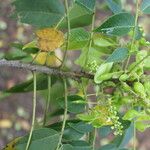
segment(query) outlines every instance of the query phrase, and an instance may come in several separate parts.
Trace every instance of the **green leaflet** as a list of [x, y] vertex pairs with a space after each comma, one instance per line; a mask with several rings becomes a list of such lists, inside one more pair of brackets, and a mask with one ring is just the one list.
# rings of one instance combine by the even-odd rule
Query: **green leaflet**
[[88, 10], [92, 12], [93, 12], [95, 5], [95, 0], [75, 0], [75, 4], [76, 3], [82, 6], [83, 7], [84, 7]]
[[114, 0], [106, 0], [108, 6], [114, 14], [116, 14], [122, 12], [122, 8], [120, 3], [122, 2], [117, 2]]
[[111, 61], [110, 63], [106, 63], [101, 65], [100, 66], [97, 71], [94, 77], [94, 79], [95, 83], [99, 84], [104, 80], [100, 77], [103, 75], [104, 75], [108, 76], [107, 75], [110, 77], [108, 78], [106, 77], [104, 77], [108, 79], [110, 78], [113, 77], [109, 74], [107, 73], [109, 73], [112, 68], [113, 64]]
[[54, 25], [57, 24], [64, 15], [64, 7], [62, 3], [58, 0], [41, 0], [43, 1], [35, 0], [16, 0], [12, 3], [15, 7], [15, 14], [23, 24], [24, 23], [30, 24], [39, 27], [49, 27]]
[[134, 128], [133, 123], [129, 123], [127, 126], [127, 127], [124, 132], [123, 135], [120, 135], [115, 138], [111, 143], [103, 146], [99, 149], [97, 150], [129, 150], [125, 148], [128, 143], [133, 136], [133, 132]]
[[82, 141], [74, 141], [67, 143], [69, 144], [64, 144], [63, 146], [63, 150], [92, 150], [92, 146], [90, 145], [86, 142], [81, 140]]
[[127, 58], [128, 54], [128, 49], [126, 48], [119, 48], [115, 49], [113, 53], [107, 58], [106, 62], [121, 62]]
[[143, 0], [141, 6], [141, 10], [142, 10], [144, 14], [150, 14], [150, 1], [148, 0]]
[[27, 57], [27, 53], [26, 53], [23, 51], [18, 49], [14, 49], [10, 51], [6, 53], [5, 52], [5, 57], [4, 55], [5, 59], [10, 60], [21, 60], [26, 57]]
[[[70, 33], [69, 41], [69, 45], [68, 50], [78, 50], [84, 48], [87, 44], [89, 40], [89, 34], [86, 30], [85, 32], [85, 29], [81, 28], [74, 28], [76, 29], [72, 29]], [[67, 47], [65, 45], [64, 44], [63, 48]]]
[[107, 34], [107, 35], [122, 36], [128, 33], [130, 30], [131, 29], [134, 27], [134, 18], [130, 13], [126, 13], [127, 12], [123, 13], [119, 13], [114, 15], [110, 17], [105, 21], [103, 21], [105, 22], [93, 31], [96, 32], [101, 32]]
[[[30, 150], [40, 150], [44, 149], [45, 150], [49, 150], [49, 147], [51, 147], [51, 150], [55, 150], [59, 139], [59, 133], [52, 129], [44, 128], [40, 128], [42, 129], [34, 130], [33, 133], [32, 140], [30, 146]], [[19, 140], [16, 146], [16, 150], [18, 150], [25, 149], [27, 140], [28, 139], [28, 135], [24, 137]]]
[[81, 133], [87, 133], [93, 131], [93, 129], [94, 129], [92, 125], [82, 122], [78, 122], [80, 123], [68, 123], [69, 126], [75, 130]]
[[99, 34], [94, 34], [93, 37], [93, 42], [95, 46], [102, 47], [102, 48], [107, 47], [112, 47], [117, 45], [115, 37], [114, 39], [105, 35], [101, 34], [97, 33]]
[[[68, 111], [72, 113], [76, 113], [74, 114], [79, 113], [80, 113], [84, 111], [85, 109], [85, 103], [78, 103], [78, 101], [82, 101], [85, 102], [85, 100], [81, 97], [77, 95], [71, 95], [67, 97], [68, 103]], [[64, 97], [60, 97], [62, 98], [58, 98], [58, 102], [61, 107], [64, 108]]]
[[[86, 26], [91, 24], [92, 20], [92, 13], [87, 10], [87, 9], [80, 6], [76, 4], [74, 4], [70, 9], [69, 13], [69, 17], [70, 23], [71, 28], [74, 28]], [[68, 28], [67, 27], [67, 20], [65, 16], [61, 22], [59, 26], [59, 28], [64, 29]]]
[[90, 48], [88, 52], [88, 47], [84, 47], [81, 52], [80, 57], [74, 62], [77, 64], [83, 67], [86, 67], [88, 66], [85, 66], [86, 58], [87, 57], [88, 57], [87, 64], [90, 62], [95, 61], [99, 64], [101, 62], [100, 57], [102, 54], [102, 53], [94, 48]]
[[[17, 93], [28, 92], [33, 91], [33, 78], [32, 78], [29, 80], [25, 81], [22, 83], [16, 85], [5, 91], [5, 92], [12, 93]], [[37, 77], [37, 90], [43, 90], [47, 89], [47, 75], [42, 74], [38, 74]], [[53, 76], [52, 77], [52, 86], [55, 82], [56, 83], [57, 78]]]

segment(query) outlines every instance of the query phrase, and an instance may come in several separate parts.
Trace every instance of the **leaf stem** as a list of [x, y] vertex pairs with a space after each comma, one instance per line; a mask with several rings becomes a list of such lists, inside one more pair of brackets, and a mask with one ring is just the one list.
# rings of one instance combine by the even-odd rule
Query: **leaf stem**
[[136, 150], [136, 132], [135, 119], [134, 122], [134, 127], [133, 140], [133, 150]]
[[48, 92], [46, 104], [44, 115], [43, 126], [47, 125], [46, 124], [46, 121], [49, 108], [51, 99], [51, 94], [50, 96], [51, 92], [51, 76], [50, 75], [46, 76], [48, 77]]
[[92, 146], [93, 150], [95, 150], [95, 146], [96, 142], [97, 131], [95, 127], [94, 131], [93, 135], [94, 133]]
[[88, 88], [83, 85], [83, 81], [82, 80], [81, 87], [82, 85], [82, 90], [84, 97], [85, 100], [87, 104], [86, 106], [86, 110], [88, 113], [89, 107], [89, 103], [86, 89]]
[[59, 139], [59, 142], [58, 142], [56, 150], [59, 150], [59, 148], [61, 145], [63, 134], [64, 132], [67, 119], [67, 110], [68, 104], [67, 95], [68, 97], [67, 86], [66, 79], [63, 79], [64, 84], [64, 88], [65, 92], [64, 90], [65, 94], [65, 106], [64, 115], [62, 127]]
[[67, 54], [67, 53], [69, 46], [69, 41], [71, 29], [70, 25], [70, 21], [69, 17], [70, 19], [69, 15], [69, 11], [68, 0], [65, 0], [65, 6], [66, 12], [67, 24], [68, 32], [67, 33], [67, 37], [66, 48], [64, 54], [64, 55], [61, 66], [59, 67], [63, 67], [64, 65]]
[[[136, 0], [136, 10], [135, 21], [134, 26], [133, 35], [131, 43], [131, 50], [132, 50], [135, 40], [136, 30], [138, 23], [139, 11], [138, 13], [139, 9], [139, 1], [141, 0]], [[129, 55], [126, 63], [125, 70], [127, 69], [130, 61], [131, 56]]]
[[146, 59], [150, 56], [150, 55], [148, 55], [146, 56], [134, 65], [129, 71], [130, 74], [132, 71], [134, 71], [135, 68], [139, 65]]
[[95, 24], [96, 8], [96, 7], [95, 5], [93, 14], [92, 19], [91, 31], [90, 35], [89, 42], [88, 44], [90, 44], [88, 46], [88, 50], [86, 55], [86, 59], [85, 62], [84, 67], [86, 67], [88, 60], [88, 55], [92, 45], [92, 40], [94, 33], [93, 32]]
[[43, 51], [39, 50], [32, 60], [31, 63], [33, 64], [37, 57], [37, 56]]
[[33, 89], [34, 87], [33, 94], [33, 107], [32, 105], [33, 109], [32, 107], [33, 112], [32, 117], [32, 122], [30, 132], [27, 143], [26, 148], [25, 150], [28, 150], [29, 148], [32, 137], [33, 132], [34, 128], [35, 121], [36, 107], [36, 72], [33, 72], [33, 80], [34, 84], [33, 87], [34, 85]]

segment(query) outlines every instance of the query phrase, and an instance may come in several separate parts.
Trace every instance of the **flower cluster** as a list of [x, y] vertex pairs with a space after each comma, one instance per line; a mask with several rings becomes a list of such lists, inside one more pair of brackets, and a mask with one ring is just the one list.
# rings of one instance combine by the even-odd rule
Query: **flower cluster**
[[119, 117], [117, 115], [116, 107], [114, 106], [110, 106], [109, 108], [110, 116], [109, 114], [110, 119], [113, 123], [113, 126], [112, 124], [111, 129], [115, 130], [114, 133], [114, 135], [122, 135], [123, 130], [122, 132], [123, 127], [121, 123], [120, 121], [119, 123]]
[[98, 67], [98, 65], [96, 61], [94, 59], [93, 61], [88, 63], [86, 67], [91, 73], [95, 73], [97, 71]]

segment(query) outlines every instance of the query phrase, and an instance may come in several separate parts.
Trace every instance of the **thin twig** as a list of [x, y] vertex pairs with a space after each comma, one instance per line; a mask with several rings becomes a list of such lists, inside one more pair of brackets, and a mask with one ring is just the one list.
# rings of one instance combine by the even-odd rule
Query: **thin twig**
[[71, 29], [70, 25], [69, 12], [68, 0], [65, 0], [65, 7], [66, 11], [67, 25], [68, 30], [67, 33], [67, 37], [66, 48], [64, 54], [64, 55], [61, 66], [59, 67], [63, 67], [66, 59], [67, 53], [69, 46], [69, 41]]
[[29, 148], [32, 137], [33, 132], [34, 128], [35, 119], [36, 109], [36, 74], [37, 73], [33, 72], [34, 85], [33, 96], [33, 107], [32, 105], [33, 108], [32, 121], [30, 132], [27, 143], [26, 148], [25, 150], [28, 150]]
[[133, 135], [134, 133], [133, 138], [133, 149], [136, 150], [136, 130], [135, 119], [134, 122], [134, 131]]
[[62, 127], [59, 139], [59, 142], [58, 142], [56, 150], [59, 150], [59, 148], [61, 145], [63, 134], [64, 132], [67, 119], [67, 110], [68, 104], [67, 95], [68, 97], [67, 86], [66, 81], [67, 80], [63, 79], [64, 83], [64, 87], [65, 91], [64, 90], [65, 98], [65, 106], [64, 115]]
[[150, 55], [148, 55], [146, 56], [134, 65], [129, 71], [130, 74], [133, 70], [134, 71], [135, 68], [139, 66], [137, 65], [139, 65], [146, 59], [150, 56]]
[[92, 23], [90, 36], [89, 41], [88, 45], [89, 43], [88, 48], [88, 50], [86, 56], [86, 58], [84, 66], [86, 66], [88, 61], [88, 55], [92, 45], [92, 40], [94, 32], [93, 34], [93, 32], [95, 24], [96, 8], [96, 7], [95, 5], [93, 14], [92, 19]]
[[48, 92], [46, 104], [45, 109], [44, 115], [43, 126], [47, 125], [46, 124], [47, 115], [49, 110], [50, 103], [51, 99], [51, 94], [50, 96], [51, 90], [51, 77], [52, 76], [48, 75]]
[[[132, 50], [135, 40], [136, 30], [138, 23], [139, 11], [138, 13], [139, 9], [139, 0], [136, 0], [136, 10], [135, 21], [134, 28], [133, 35], [131, 43], [131, 50]], [[125, 71], [127, 69], [130, 61], [131, 56], [129, 56], [126, 63], [125, 67]]]
[[1, 60], [0, 61], [0, 66], [3, 67], [10, 67], [20, 69], [31, 71], [42, 73], [50, 75], [61, 76], [59, 77], [64, 77], [79, 81], [82, 79], [80, 78], [94, 79], [94, 75], [89, 73], [82, 72], [72, 71], [69, 72], [63, 71], [59, 68], [52, 68], [40, 65], [31, 64], [23, 63], [19, 62], [21, 61], [8, 61], [4, 59], [3, 59]]
[[97, 131], [95, 127], [94, 131], [93, 135], [94, 134], [92, 146], [93, 150], [95, 150], [96, 139], [97, 133]]

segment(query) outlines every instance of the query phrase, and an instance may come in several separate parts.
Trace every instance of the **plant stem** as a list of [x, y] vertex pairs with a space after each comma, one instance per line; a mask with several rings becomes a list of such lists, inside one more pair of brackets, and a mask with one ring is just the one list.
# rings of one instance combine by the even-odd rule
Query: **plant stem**
[[135, 68], [139, 65], [146, 59], [150, 56], [150, 55], [148, 55], [146, 56], [134, 65], [129, 71], [130, 74], [132, 71], [134, 71]]
[[136, 133], [135, 120], [134, 121], [134, 129], [133, 142], [133, 150], [136, 150]]
[[51, 90], [51, 77], [52, 76], [48, 75], [48, 92], [46, 104], [44, 115], [43, 127], [44, 126], [46, 125], [46, 121], [49, 108], [51, 99], [51, 94], [50, 96]]
[[33, 72], [33, 79], [34, 85], [33, 89], [34, 87], [33, 94], [33, 107], [32, 105], [33, 109], [32, 107], [33, 112], [32, 117], [32, 122], [30, 132], [27, 143], [26, 148], [25, 150], [28, 150], [29, 148], [32, 137], [32, 132], [33, 134], [35, 120], [36, 106], [36, 72]]
[[84, 66], [86, 67], [88, 60], [88, 55], [92, 45], [92, 41], [93, 35], [95, 33], [93, 33], [95, 22], [96, 11], [96, 7], [94, 7], [94, 10], [92, 18], [92, 23], [90, 36], [89, 41], [88, 52], [87, 50], [86, 58]]
[[[139, 15], [138, 10], [139, 12], [139, 1], [141, 0], [136, 0], [136, 10], [135, 21], [134, 26], [133, 35], [131, 43], [131, 48], [130, 49], [132, 50], [135, 40], [136, 30], [138, 23], [138, 19]], [[130, 61], [131, 56], [129, 56], [126, 63], [125, 70], [127, 69]]]
[[83, 84], [83, 80], [81, 84], [82, 88], [82, 91], [84, 95], [84, 98], [87, 104], [86, 106], [86, 110], [88, 113], [89, 107], [89, 103], [87, 94], [86, 89], [87, 89]]
[[33, 64], [38, 55], [43, 51], [39, 50], [32, 60], [31, 63]]
[[97, 131], [95, 127], [94, 131], [93, 135], [94, 133], [92, 146], [93, 150], [95, 150], [95, 146], [96, 142]]
[[64, 131], [67, 119], [67, 112], [68, 102], [67, 98], [68, 94], [67, 89], [66, 79], [63, 79], [64, 85], [65, 92], [64, 90], [65, 94], [65, 106], [64, 115], [62, 127], [59, 139], [59, 142], [58, 142], [56, 150], [59, 150], [59, 148], [61, 144]]
[[64, 55], [61, 66], [59, 67], [63, 67], [65, 62], [66, 57], [69, 46], [69, 40], [71, 28], [70, 25], [69, 12], [68, 0], [65, 0], [65, 6], [66, 12], [67, 24], [68, 32], [67, 33], [67, 37], [66, 48], [64, 54]]

